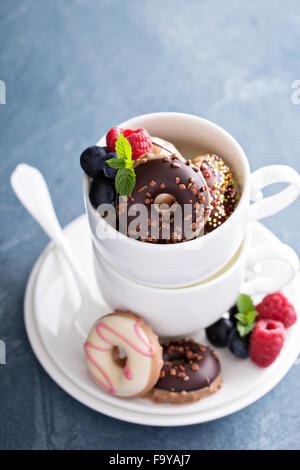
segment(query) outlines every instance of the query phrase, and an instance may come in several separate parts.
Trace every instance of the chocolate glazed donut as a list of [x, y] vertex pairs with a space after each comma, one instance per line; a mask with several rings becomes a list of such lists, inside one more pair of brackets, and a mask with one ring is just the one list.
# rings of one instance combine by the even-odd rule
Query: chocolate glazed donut
[[[210, 197], [207, 185], [201, 171], [188, 160], [181, 160], [175, 155], [161, 158], [147, 153], [143, 159], [139, 159], [138, 164], [135, 168], [136, 176], [136, 184], [132, 194], [122, 200], [120, 205], [118, 199], [116, 204], [121, 228], [124, 224], [127, 235], [143, 241], [158, 243], [174, 243], [193, 238], [201, 234], [211, 212], [210, 204]], [[171, 196], [173, 204], [170, 210], [161, 211], [157, 202], [157, 197], [162, 194]], [[136, 204], [141, 204], [146, 208], [147, 218], [142, 228], [138, 221], [135, 227], [131, 222], [137, 219], [139, 212]], [[189, 233], [185, 229], [185, 223]], [[127, 225], [125, 216], [127, 215]]]
[[183, 403], [194, 402], [206, 397], [220, 389], [222, 383], [220, 363], [216, 354], [209, 348], [199, 344], [192, 340], [186, 340], [173, 341], [163, 345], [163, 356], [164, 364], [160, 374], [160, 377], [154, 388], [148, 393], [146, 397], [158, 402]]

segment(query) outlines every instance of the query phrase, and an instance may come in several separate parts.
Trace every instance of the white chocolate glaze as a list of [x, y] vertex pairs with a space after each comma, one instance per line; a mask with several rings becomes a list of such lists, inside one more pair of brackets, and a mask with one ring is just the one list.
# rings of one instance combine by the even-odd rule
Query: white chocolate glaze
[[[139, 395], [147, 388], [152, 374], [152, 361], [156, 360], [155, 353], [147, 335], [137, 317], [125, 315], [121, 313], [114, 313], [100, 319], [95, 323], [90, 332], [84, 347], [87, 362], [88, 372], [97, 383], [108, 392], [121, 397], [129, 397]], [[114, 347], [119, 347], [125, 352], [127, 357], [124, 367], [117, 363], [113, 355], [113, 351]]]

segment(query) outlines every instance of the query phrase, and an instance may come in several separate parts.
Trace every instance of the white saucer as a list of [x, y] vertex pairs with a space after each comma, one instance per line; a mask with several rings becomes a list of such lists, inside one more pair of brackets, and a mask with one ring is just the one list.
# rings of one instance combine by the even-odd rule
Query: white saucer
[[[125, 400], [110, 395], [103, 391], [91, 380], [86, 371], [81, 341], [77, 337], [70, 326], [75, 307], [78, 301], [76, 290], [69, 275], [67, 285], [61, 273], [67, 270], [51, 243], [38, 260], [32, 272], [27, 286], [25, 300], [25, 321], [27, 333], [34, 351], [44, 368], [55, 381], [72, 396], [88, 406], [107, 415], [127, 421], [143, 424], [173, 426], [204, 422], [224, 416], [239, 410], [249, 405], [261, 397], [275, 386], [287, 372], [297, 358], [299, 350], [300, 321], [287, 331], [285, 345], [277, 361], [268, 369], [260, 369], [248, 360], [237, 360], [229, 351], [221, 349], [217, 351], [221, 359], [224, 383], [222, 389], [216, 394], [202, 401], [190, 405], [174, 406], [165, 404], [155, 405], [150, 401], [141, 399]], [[65, 229], [65, 233], [83, 266], [94, 295], [99, 302], [99, 317], [109, 311], [97, 290], [92, 267], [92, 254], [88, 226], [85, 215], [74, 221]], [[300, 300], [299, 284], [300, 273], [297, 277], [284, 291], [299, 312]], [[255, 223], [254, 243], [277, 239], [272, 233], [260, 224]], [[274, 270], [274, 263], [262, 266], [265, 271]], [[202, 331], [195, 339], [207, 343]], [[68, 300], [66, 289], [71, 292], [72, 302]], [[285, 276], [286, 272], [282, 271], [280, 275]]]

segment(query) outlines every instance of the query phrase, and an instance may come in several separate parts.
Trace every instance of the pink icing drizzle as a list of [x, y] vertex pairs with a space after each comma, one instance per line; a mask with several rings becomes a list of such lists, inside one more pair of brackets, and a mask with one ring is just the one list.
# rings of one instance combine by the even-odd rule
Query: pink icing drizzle
[[108, 386], [99, 379], [90, 371], [89, 372], [97, 383], [99, 383], [104, 389], [113, 394], [115, 394], [117, 391], [114, 387], [111, 381], [106, 373], [100, 366], [93, 358], [89, 352], [89, 348], [90, 348], [102, 351], [108, 351], [109, 349], [100, 348], [87, 341], [84, 345], [84, 350], [86, 355], [91, 362], [96, 368], [103, 376], [109, 385]]
[[146, 354], [144, 355], [151, 356], [153, 355], [153, 349], [151, 345], [147, 342], [145, 340], [140, 331], [140, 327], [138, 322], [137, 321], [134, 327], [136, 333], [140, 340], [147, 346], [148, 350], [148, 354]]
[[134, 328], [137, 335], [142, 342], [146, 345], [148, 351], [144, 351], [138, 346], [133, 343], [125, 337], [104, 323], [100, 322], [96, 327], [96, 330], [101, 339], [109, 344], [114, 345], [116, 345], [110, 341], [106, 338], [104, 336], [102, 332], [101, 333], [101, 328], [106, 329], [120, 338], [130, 346], [137, 351], [143, 355], [150, 357], [153, 355], [153, 351], [151, 345], [147, 342], [146, 342], [141, 333], [139, 327], [140, 329], [138, 322], [135, 324]]
[[[148, 350], [145, 351], [109, 326], [102, 322], [100, 322], [96, 327], [96, 331], [99, 337], [105, 342], [113, 346], [117, 346], [116, 344], [108, 340], [102, 333], [101, 328], [105, 329], [109, 331], [115, 335], [120, 338], [136, 351], [145, 356], [150, 357], [153, 355], [153, 350], [151, 345], [146, 341], [141, 333], [139, 323], [137, 322], [135, 323], [134, 328], [135, 332], [140, 340], [144, 343]], [[108, 384], [108, 386], [99, 379], [90, 371], [89, 372], [96, 382], [100, 384], [104, 389], [113, 394], [117, 392], [107, 374], [93, 358], [89, 352], [89, 348], [97, 350], [106, 352], [110, 350], [110, 348], [102, 348], [91, 343], [87, 341], [84, 345], [85, 354], [91, 362], [102, 375]], [[127, 358], [124, 370], [124, 375], [127, 380], [133, 380], [133, 375]]]
[[126, 363], [124, 369], [124, 375], [128, 380], [132, 380], [133, 378], [133, 374], [130, 368], [129, 363], [127, 358]]

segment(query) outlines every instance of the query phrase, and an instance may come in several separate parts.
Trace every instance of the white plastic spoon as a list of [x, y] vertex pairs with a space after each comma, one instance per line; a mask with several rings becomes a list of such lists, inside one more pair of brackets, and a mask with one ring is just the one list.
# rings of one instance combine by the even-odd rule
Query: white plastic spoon
[[97, 318], [97, 313], [99, 310], [99, 305], [93, 299], [82, 275], [82, 271], [65, 237], [61, 227], [57, 219], [49, 192], [45, 179], [39, 170], [26, 164], [22, 163], [17, 166], [11, 176], [11, 185], [18, 198], [28, 211], [36, 220], [63, 254], [72, 272], [78, 287], [81, 298], [81, 305], [74, 318], [74, 325], [81, 338], [85, 339], [91, 327], [89, 318]]

